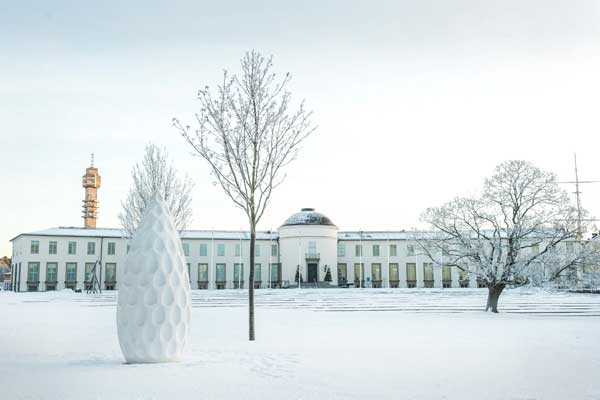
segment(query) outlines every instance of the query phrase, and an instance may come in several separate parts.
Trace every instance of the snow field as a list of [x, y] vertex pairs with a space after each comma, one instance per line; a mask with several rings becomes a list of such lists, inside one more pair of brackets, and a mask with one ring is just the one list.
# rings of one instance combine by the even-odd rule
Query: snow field
[[165, 398], [240, 399], [482, 399], [600, 399], [600, 296], [522, 291], [508, 291], [500, 300], [501, 315], [479, 312], [485, 303], [485, 290], [383, 290], [379, 289], [307, 290], [262, 290], [257, 292], [257, 342], [247, 342], [247, 316], [245, 291], [192, 291], [191, 344], [182, 362], [151, 365], [126, 365], [120, 352], [116, 332], [116, 292], [105, 292], [101, 295], [74, 294], [69, 292], [27, 293], [0, 292], [0, 306], [4, 316], [0, 331], [0, 381], [3, 399], [161, 399]]

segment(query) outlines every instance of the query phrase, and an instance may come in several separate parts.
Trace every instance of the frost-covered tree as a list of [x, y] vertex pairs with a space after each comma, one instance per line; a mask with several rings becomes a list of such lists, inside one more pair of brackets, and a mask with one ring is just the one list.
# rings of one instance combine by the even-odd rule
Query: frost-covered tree
[[200, 112], [196, 115], [197, 127], [193, 129], [180, 123], [178, 119], [173, 120], [174, 125], [197, 154], [208, 163], [214, 176], [226, 194], [247, 216], [250, 228], [249, 309], [249, 340], [255, 340], [254, 311], [254, 282], [256, 227], [264, 214], [274, 189], [281, 185], [285, 177], [284, 170], [297, 156], [301, 142], [314, 130], [311, 121], [312, 113], [305, 110], [303, 101], [296, 107], [292, 106], [290, 92], [286, 89], [291, 77], [288, 72], [280, 81], [272, 71], [272, 58], [266, 58], [256, 51], [246, 53], [241, 62], [241, 75], [231, 75], [225, 70], [222, 82], [213, 93], [208, 86], [199, 91], [198, 97], [201, 104]]
[[118, 216], [122, 226], [128, 236], [131, 237], [138, 227], [145, 209], [155, 192], [160, 193], [168, 206], [178, 230], [183, 230], [189, 225], [192, 215], [192, 207], [191, 209], [193, 183], [188, 176], [180, 177], [171, 160], [166, 149], [158, 147], [154, 144], [147, 144], [145, 148], [144, 157], [141, 163], [136, 163], [132, 171], [133, 185], [125, 200], [121, 202], [122, 210]]
[[498, 312], [498, 300], [503, 290], [508, 286], [516, 287], [536, 281], [541, 282], [555, 281], [568, 276], [574, 277], [595, 253], [589, 241], [581, 240], [577, 209], [572, 205], [567, 193], [560, 188], [553, 173], [543, 171], [526, 161], [508, 161], [496, 167], [494, 174], [485, 180], [481, 195], [468, 198], [457, 198], [441, 206], [427, 209], [422, 215], [422, 220], [431, 225], [433, 232], [427, 236], [421, 236], [418, 240], [422, 253], [438, 266], [453, 266], [474, 276], [489, 289], [486, 311]]

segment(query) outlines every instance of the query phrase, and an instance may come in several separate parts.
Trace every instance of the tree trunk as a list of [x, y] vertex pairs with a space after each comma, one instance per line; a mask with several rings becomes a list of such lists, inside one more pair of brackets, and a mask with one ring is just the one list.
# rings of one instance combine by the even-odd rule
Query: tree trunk
[[498, 302], [499, 298], [501, 294], [505, 287], [505, 284], [496, 284], [492, 286], [488, 286], [488, 296], [487, 303], [485, 311], [489, 311], [491, 308], [491, 312], [498, 313], [498, 308], [497, 310]]
[[249, 340], [254, 342], [255, 338], [254, 298], [254, 289], [255, 267], [255, 253], [256, 231], [255, 225], [251, 224], [250, 254], [249, 282], [249, 286], [248, 290], [249, 296]]

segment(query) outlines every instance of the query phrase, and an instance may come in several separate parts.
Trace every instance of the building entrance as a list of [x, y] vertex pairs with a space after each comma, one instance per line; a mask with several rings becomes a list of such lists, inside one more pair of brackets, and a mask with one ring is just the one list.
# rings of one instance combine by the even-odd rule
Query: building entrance
[[307, 266], [307, 282], [309, 283], [313, 283], [318, 282], [318, 264], [314, 263], [309, 263]]

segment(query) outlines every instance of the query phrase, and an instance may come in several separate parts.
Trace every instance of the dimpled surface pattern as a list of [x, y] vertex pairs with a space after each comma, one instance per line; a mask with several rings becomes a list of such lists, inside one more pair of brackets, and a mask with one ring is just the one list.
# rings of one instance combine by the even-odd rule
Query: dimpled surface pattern
[[120, 346], [127, 363], [151, 363], [175, 361], [180, 359], [189, 337], [189, 329], [191, 297], [188, 273], [180, 240], [168, 208], [162, 199], [156, 195], [147, 207], [139, 227], [131, 243], [130, 251], [125, 260], [124, 271], [124, 280], [118, 293], [117, 318], [117, 329]]

